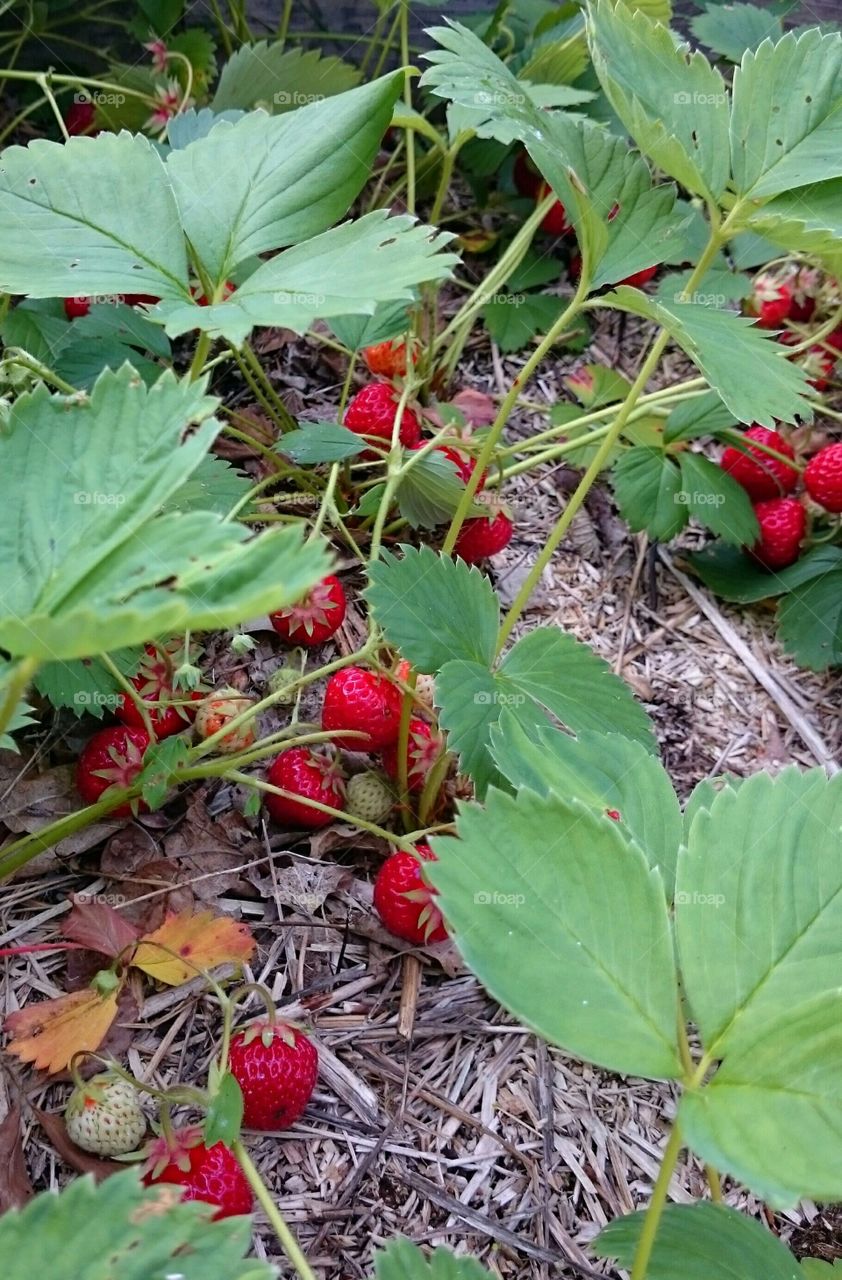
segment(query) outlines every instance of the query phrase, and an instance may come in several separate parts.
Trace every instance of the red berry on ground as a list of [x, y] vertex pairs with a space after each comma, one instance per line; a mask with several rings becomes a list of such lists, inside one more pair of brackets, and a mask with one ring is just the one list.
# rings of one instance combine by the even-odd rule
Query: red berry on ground
[[842, 443], [836, 443], [823, 448], [811, 458], [804, 473], [804, 482], [810, 497], [827, 511], [836, 514], [842, 512]]
[[[410, 719], [407, 749], [407, 784], [410, 792], [422, 792], [428, 773], [441, 753], [443, 743], [439, 734], [435, 732], [427, 721], [414, 717]], [[399, 779], [398, 742], [384, 749], [382, 756], [384, 770], [392, 779]]]
[[300, 1117], [313, 1093], [318, 1073], [318, 1055], [315, 1046], [303, 1033], [287, 1025], [261, 1022], [235, 1033], [230, 1044], [229, 1069], [241, 1087], [244, 1103], [243, 1123], [246, 1127], [261, 1131], [275, 1131], [288, 1128]]
[[777, 498], [755, 504], [754, 509], [760, 528], [760, 537], [751, 549], [751, 556], [767, 569], [782, 569], [795, 562], [800, 555], [800, 546], [806, 531], [806, 513], [800, 501], [794, 498]]
[[495, 555], [506, 547], [512, 538], [513, 524], [509, 516], [502, 510], [491, 517], [481, 517], [466, 519], [455, 542], [454, 553], [468, 564], [475, 564], [487, 557]]
[[[79, 756], [76, 772], [76, 787], [86, 804], [95, 804], [107, 789], [113, 786], [126, 787], [132, 785], [142, 768], [144, 754], [150, 744], [150, 738], [144, 729], [122, 725], [115, 725], [98, 731], [89, 740]], [[146, 811], [146, 807], [141, 799], [118, 806], [110, 812], [113, 817], [130, 816], [134, 812]]]
[[517, 153], [513, 167], [513, 179], [515, 187], [521, 195], [529, 198], [536, 199], [542, 184], [542, 178], [526, 151], [522, 150]]
[[398, 735], [402, 701], [402, 695], [397, 686], [387, 678], [356, 666], [349, 666], [333, 674], [327, 683], [322, 712], [322, 729], [329, 731], [354, 730], [364, 733], [365, 737], [340, 739], [346, 750], [363, 752], [381, 750], [395, 742]]
[[149, 1145], [150, 1155], [142, 1181], [148, 1186], [164, 1184], [182, 1187], [181, 1199], [185, 1201], [201, 1201], [217, 1207], [213, 1220], [251, 1213], [253, 1205], [253, 1195], [248, 1182], [234, 1154], [221, 1142], [207, 1148], [201, 1140], [201, 1130], [190, 1128], [175, 1132], [170, 1139], [160, 1138]]
[[70, 105], [64, 117], [64, 124], [69, 136], [94, 136], [100, 131], [95, 128], [95, 122], [96, 112], [94, 103], [88, 100], [77, 100]]
[[303, 599], [294, 605], [270, 614], [269, 618], [275, 631], [285, 640], [293, 644], [311, 647], [324, 643], [338, 630], [344, 619], [346, 611], [346, 596], [341, 583], [335, 575], [329, 575], [313, 587]]
[[[370, 372], [377, 377], [392, 379], [399, 376], [405, 377], [407, 369], [407, 349], [404, 341], [388, 340], [363, 349], [363, 358]], [[411, 358], [414, 365], [417, 361], [417, 351], [413, 349]]]
[[[793, 491], [798, 479], [798, 472], [784, 463], [759, 449], [749, 447], [748, 453], [729, 445], [723, 453], [721, 464], [722, 469], [731, 475], [747, 492], [754, 502], [774, 498]], [[779, 432], [755, 424], [744, 433], [745, 440], [760, 443], [793, 460], [795, 451]]]
[[334, 820], [332, 816], [302, 802], [296, 796], [338, 809], [345, 809], [344, 776], [336, 759], [306, 747], [293, 747], [278, 755], [269, 768], [266, 779], [268, 783], [292, 794], [286, 797], [267, 792], [264, 796], [266, 807], [275, 821], [281, 824], [288, 823], [312, 829], [327, 825]]
[[64, 310], [66, 315], [69, 320], [73, 320], [85, 316], [90, 312], [91, 306], [91, 301], [89, 296], [79, 295], [63, 299]]
[[[391, 444], [398, 403], [400, 398], [391, 384], [383, 381], [376, 381], [366, 385], [352, 398], [345, 413], [344, 424], [350, 431], [387, 449]], [[421, 428], [417, 416], [407, 405], [403, 411], [399, 433], [400, 444], [412, 449], [421, 439]], [[377, 457], [375, 452], [368, 456]]]
[[435, 890], [422, 878], [421, 861], [436, 861], [434, 853], [425, 843], [415, 845], [415, 855], [401, 850], [387, 858], [380, 869], [375, 882], [373, 898], [375, 908], [387, 929], [401, 939], [417, 945], [442, 941], [448, 937], [440, 912], [434, 902]]

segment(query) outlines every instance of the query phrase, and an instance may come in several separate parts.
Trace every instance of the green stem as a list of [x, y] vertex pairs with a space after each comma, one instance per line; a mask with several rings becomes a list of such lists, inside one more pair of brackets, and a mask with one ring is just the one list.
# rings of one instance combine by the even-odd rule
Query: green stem
[[283, 6], [276, 37], [276, 44], [279, 50], [283, 50], [287, 39], [293, 6], [293, 0], [284, 0]]
[[404, 691], [402, 699], [397, 746], [398, 786], [399, 803], [403, 818], [405, 831], [411, 824], [409, 810], [409, 779], [408, 756], [410, 721], [414, 704], [414, 693], [415, 673], [411, 671], [409, 682], [411, 690]]
[[720, 1176], [717, 1170], [711, 1164], [705, 1164], [705, 1175], [713, 1202], [722, 1204], [723, 1200], [723, 1195]]
[[141, 698], [137, 690], [119, 669], [107, 653], [103, 652], [99, 654], [99, 659], [109, 672], [127, 697], [134, 703], [146, 731], [152, 741], [156, 741], [156, 735], [152, 723], [148, 704]]
[[201, 331], [191, 364], [189, 372], [189, 381], [195, 381], [202, 375], [205, 362], [211, 346], [211, 339], [209, 334]]
[[32, 657], [27, 657], [19, 660], [17, 666], [12, 672], [5, 686], [6, 692], [0, 707], [0, 736], [5, 732], [12, 719], [20, 701], [41, 664], [39, 659]]
[[79, 394], [78, 388], [73, 386], [35, 358], [27, 354], [11, 354], [8, 348], [3, 363], [13, 364], [28, 369], [44, 381], [53, 386], [64, 394], [75, 396]]
[[272, 1198], [241, 1140], [237, 1137], [232, 1144], [231, 1149], [280, 1243], [287, 1257], [301, 1280], [317, 1280], [295, 1237]]
[[241, 345], [241, 352], [256, 381], [265, 389], [265, 393], [275, 410], [273, 414], [282, 432], [286, 433], [297, 429], [297, 424], [272, 384], [251, 346], [246, 340]]
[[381, 75], [383, 68], [391, 50], [392, 44], [401, 22], [401, 11], [399, 8], [388, 31], [388, 32], [373, 72], [370, 79], [376, 79]]
[[418, 813], [419, 821], [426, 826], [437, 799], [438, 795], [451, 763], [451, 755], [444, 749], [434, 762], [425, 779], [423, 789], [419, 800]]
[[[405, 78], [404, 89], [404, 101], [409, 112], [413, 111], [409, 45], [409, 0], [400, 0], [400, 33], [401, 55]], [[415, 135], [413, 127], [406, 130], [407, 156], [407, 189], [406, 206], [409, 213], [414, 215], [416, 203], [416, 172]]]
[[631, 1273], [631, 1280], [645, 1280], [656, 1239], [658, 1230], [667, 1199], [670, 1181], [676, 1166], [682, 1143], [679, 1126], [675, 1122], [666, 1147], [650, 1203], [645, 1215]]

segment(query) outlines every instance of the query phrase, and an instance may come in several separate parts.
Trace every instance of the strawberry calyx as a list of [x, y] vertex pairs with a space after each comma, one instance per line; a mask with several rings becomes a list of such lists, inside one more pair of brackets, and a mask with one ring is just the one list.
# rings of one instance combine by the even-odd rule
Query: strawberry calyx
[[191, 1168], [190, 1152], [203, 1143], [203, 1131], [200, 1125], [192, 1125], [176, 1130], [163, 1131], [148, 1142], [142, 1153], [144, 1161], [143, 1168], [143, 1176], [153, 1181], [157, 1179], [169, 1165], [174, 1164], [182, 1173], [189, 1173]]

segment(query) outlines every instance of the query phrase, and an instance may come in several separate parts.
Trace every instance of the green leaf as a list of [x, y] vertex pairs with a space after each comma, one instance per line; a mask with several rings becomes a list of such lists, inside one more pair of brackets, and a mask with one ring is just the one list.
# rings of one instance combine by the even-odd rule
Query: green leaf
[[271, 44], [265, 40], [238, 48], [222, 69], [211, 106], [215, 113], [233, 108], [250, 109], [259, 104], [272, 113], [279, 114], [345, 92], [360, 83], [361, 75], [357, 68], [337, 57], [323, 57], [318, 50], [284, 49], [282, 43]]
[[[742, 603], [751, 603], [786, 593], [825, 575], [834, 569], [842, 569], [842, 548], [828, 546], [812, 548], [793, 565], [782, 570], [771, 572], [762, 568], [744, 554], [717, 542], [688, 557], [692, 567], [705, 584], [717, 595], [727, 600]], [[810, 616], [811, 625], [817, 621], [816, 616]]]
[[757, 50], [747, 53], [734, 73], [731, 127], [731, 162], [736, 193], [753, 201], [842, 175], [842, 37], [839, 33], [825, 34], [813, 28], [798, 32], [790, 32], [774, 44], [766, 40]]
[[694, 439], [702, 436], [713, 435], [722, 430], [734, 427], [734, 417], [732, 413], [717, 394], [709, 391], [698, 397], [679, 404], [671, 411], [664, 428], [664, 442], [667, 444]]
[[[106, 711], [112, 714], [119, 704], [121, 689], [116, 679], [97, 657], [83, 659], [49, 662], [40, 667], [33, 680], [34, 686], [42, 696], [47, 698], [54, 707], [71, 709], [77, 717], [89, 714], [101, 720]], [[138, 646], [110, 653], [109, 657], [125, 677], [136, 675], [143, 652]]]
[[[667, 304], [626, 286], [621, 286], [605, 297], [606, 304], [649, 318], [664, 327], [693, 361], [739, 422], [753, 422], [772, 427], [776, 421], [794, 422], [798, 417], [810, 419], [814, 409], [805, 395], [807, 384], [806, 375], [783, 356], [781, 347], [755, 327], [749, 318], [691, 302]], [[745, 378], [746, 368], [752, 369], [751, 381]]]
[[577, 801], [523, 791], [516, 797], [492, 789], [485, 809], [473, 804], [461, 806], [455, 839], [432, 839], [439, 862], [430, 866], [430, 879], [439, 891], [439, 903], [463, 957], [493, 997], [539, 1034], [570, 1053], [614, 1071], [657, 1078], [675, 1078], [679, 1073], [675, 1020], [677, 985], [669, 920], [661, 877], [649, 867], [639, 847], [625, 839], [617, 824], [595, 815]]
[[0, 286], [4, 292], [42, 297], [131, 293], [146, 293], [166, 299], [188, 295], [187, 251], [179, 225], [179, 215], [164, 165], [151, 141], [139, 135], [101, 133], [97, 138], [76, 137], [63, 144], [38, 140], [25, 147], [6, 148], [0, 168], [0, 239], [3, 245]]
[[251, 481], [222, 459], [214, 455], [208, 455], [200, 463], [190, 478], [161, 507], [162, 512], [210, 511], [225, 517], [244, 497], [253, 487]]
[[331, 319], [330, 326], [337, 338], [351, 351], [359, 350], [371, 345], [398, 337], [406, 333], [410, 323], [409, 313], [405, 304], [401, 302], [380, 303], [371, 316], [357, 316], [335, 317]]
[[197, 1202], [170, 1202], [162, 1209], [159, 1187], [142, 1187], [139, 1170], [130, 1169], [95, 1183], [91, 1174], [73, 1180], [59, 1192], [41, 1192], [21, 1210], [10, 1210], [0, 1218], [0, 1254], [4, 1259], [4, 1280], [60, 1280], [71, 1275], [77, 1280], [104, 1280], [108, 1269], [128, 1280], [176, 1274], [184, 1280], [274, 1280], [276, 1268], [245, 1255], [251, 1244], [251, 1224], [246, 1216], [213, 1221], [208, 1206]]
[[754, 1040], [742, 1035], [706, 1087], [683, 1096], [677, 1118], [692, 1149], [716, 1168], [728, 1172], [775, 1207], [788, 1208], [804, 1198], [836, 1203], [842, 1196], [842, 1149], [837, 1138], [842, 1129], [842, 998], [838, 985], [802, 1004], [778, 1009], [771, 1020], [757, 1030]]
[[586, 364], [564, 379], [565, 384], [584, 407], [592, 409], [616, 402], [623, 402], [631, 389], [631, 381], [618, 371], [599, 364]]
[[55, 372], [71, 385], [82, 390], [89, 391], [105, 369], [119, 370], [128, 360], [136, 374], [140, 376], [146, 385], [151, 386], [161, 374], [161, 367], [120, 342], [115, 340], [82, 338], [75, 339], [71, 337], [52, 362]]
[[[756, 1220], [725, 1206], [702, 1202], [692, 1205], [667, 1204], [661, 1218], [647, 1274], [649, 1280], [747, 1280], [799, 1280], [799, 1266], [787, 1248], [766, 1228]], [[645, 1213], [639, 1212], [612, 1220], [600, 1233], [591, 1247], [598, 1257], [614, 1259], [623, 1268], [631, 1268], [642, 1231]]]
[[[255, 111], [234, 124], [220, 123], [205, 138], [168, 156], [167, 166], [186, 235], [214, 284], [224, 282], [246, 259], [323, 232], [345, 214], [368, 177], [369, 168], [389, 122], [402, 78], [391, 75], [276, 118]], [[268, 270], [267, 281], [277, 258], [260, 268], [246, 285]], [[313, 290], [313, 285], [290, 285], [281, 281], [270, 287]], [[209, 206], [208, 192], [214, 193]]]
[[[739, 301], [751, 292], [751, 280], [747, 275], [733, 271], [724, 258], [719, 258], [706, 273], [701, 286], [692, 290], [692, 302], [709, 307], [725, 308], [729, 302]], [[658, 282], [656, 294], [668, 304], [681, 301], [692, 275], [692, 269], [688, 268], [682, 272], [670, 272]]]
[[801, 1262], [801, 1269], [806, 1280], [833, 1280], [834, 1275], [838, 1278], [842, 1270], [842, 1259], [837, 1259], [833, 1264], [815, 1259], [809, 1259], [803, 1258]]
[[[250, 539], [247, 528], [205, 511], [161, 514], [161, 508], [193, 474], [209, 450], [220, 425], [209, 416], [215, 402], [204, 395], [204, 383], [179, 382], [169, 373], [148, 390], [127, 365], [118, 373], [103, 374], [85, 401], [50, 395], [43, 386], [16, 401], [9, 431], [0, 440], [0, 467], [8, 485], [5, 525], [0, 529], [0, 557], [5, 570], [0, 589], [0, 645], [12, 654], [50, 660], [83, 657], [189, 629], [220, 629], [296, 600], [324, 574], [329, 564], [322, 546], [302, 543], [300, 529], [272, 530]], [[19, 529], [27, 528], [27, 540], [20, 541]]]
[[686, 996], [707, 1052], [717, 1059], [741, 1052], [785, 1010], [793, 1014], [813, 996], [838, 992], [842, 942], [842, 861], [839, 856], [839, 831], [842, 826], [842, 774], [830, 780], [822, 769], [802, 773], [793, 767], [774, 777], [760, 773], [747, 780], [735, 791], [727, 787], [693, 822], [686, 850], [679, 859], [676, 901], [676, 932]]
[[722, 76], [700, 53], [677, 47], [670, 28], [611, 0], [597, 0], [589, 6], [589, 40], [593, 64], [609, 101], [638, 146], [657, 165], [691, 192], [716, 201], [724, 190], [729, 176], [728, 153], [729, 100]]
[[567, 304], [565, 299], [542, 293], [505, 293], [496, 295], [482, 310], [481, 315], [491, 337], [504, 353], [520, 350], [530, 343], [536, 336], [546, 333], [558, 319]]
[[684, 831], [684, 843], [686, 844], [693, 821], [700, 810], [708, 810], [718, 794], [726, 785], [735, 791], [745, 779], [739, 778], [729, 773], [711, 778], [704, 779], [695, 786], [686, 804], [683, 817]]
[[447, 277], [458, 258], [442, 249], [453, 237], [415, 223], [407, 214], [389, 217], [383, 209], [346, 223], [280, 253], [263, 263], [226, 301], [204, 307], [191, 303], [171, 303], [157, 307], [171, 337], [198, 328], [240, 344], [255, 325], [286, 327], [302, 334], [316, 319], [357, 313], [372, 314], [379, 303], [413, 301], [415, 286]]
[[[433, 528], [449, 521], [457, 509], [465, 487], [452, 461], [440, 453], [432, 451], [416, 460], [402, 478], [396, 492], [396, 497], [401, 514], [413, 528]], [[482, 508], [478, 508], [478, 513], [485, 514]]]
[[[36, 722], [28, 713], [34, 709], [21, 698], [17, 703], [5, 728], [4, 732], [0, 733], [0, 749], [18, 752], [19, 748], [12, 735], [18, 730]], [[0, 656], [0, 701], [5, 702], [11, 682], [16, 676], [17, 663], [8, 661]]]
[[715, 534], [719, 535], [728, 543], [738, 546], [753, 546], [759, 535], [759, 527], [751, 502], [744, 488], [720, 467], [699, 453], [684, 451], [679, 456], [682, 492], [690, 513]]
[[340, 424], [324, 422], [306, 423], [298, 430], [285, 434], [276, 447], [278, 451], [301, 465], [312, 465], [343, 460], [356, 456], [364, 450], [365, 444], [356, 434]]
[[73, 336], [89, 339], [110, 339], [124, 344], [128, 350], [135, 349], [148, 352], [162, 360], [171, 359], [171, 346], [159, 325], [147, 319], [143, 311], [136, 307], [116, 302], [110, 305], [93, 304], [88, 314], [77, 319], [72, 326]]
[[402, 546], [400, 558], [389, 552], [383, 552], [380, 560], [370, 565], [366, 599], [388, 642], [421, 673], [435, 674], [449, 661], [460, 658], [487, 668], [494, 659], [499, 618], [499, 603], [488, 578], [474, 567], [469, 568], [463, 561], [435, 553], [431, 548]]
[[680, 806], [667, 774], [660, 762], [641, 744], [619, 735], [581, 731], [575, 738], [547, 725], [527, 732], [516, 718], [504, 710], [497, 725], [491, 729], [491, 755], [504, 778], [516, 789], [525, 787], [543, 796], [551, 792], [564, 797], [573, 797], [603, 817], [610, 809], [619, 813], [621, 826], [641, 848], [651, 866], [660, 868], [670, 901], [673, 893], [677, 852], [682, 839], [683, 824]]
[[588, 62], [586, 41], [583, 34], [575, 33], [558, 39], [549, 39], [542, 43], [533, 45], [529, 56], [518, 71], [518, 78], [539, 85], [551, 84], [555, 85], [572, 84], [584, 73]]
[[0, 336], [5, 347], [19, 347], [50, 367], [65, 344], [72, 339], [74, 328], [66, 319], [61, 302], [57, 299], [25, 299], [9, 310], [0, 327]]
[[835, 178], [828, 181], [819, 182], [790, 193], [786, 192], [747, 213], [744, 220], [745, 225], [760, 232], [778, 245], [791, 250], [816, 255], [832, 273], [842, 272], [842, 180]]
[[213, 1095], [205, 1118], [203, 1135], [205, 1143], [209, 1148], [220, 1141], [230, 1146], [231, 1142], [239, 1136], [243, 1119], [244, 1101], [241, 1086], [229, 1070], [222, 1077]]
[[779, 606], [780, 637], [786, 651], [792, 654], [800, 665], [819, 672], [842, 663], [842, 568], [831, 572], [794, 587]]
[[188, 746], [182, 736], [171, 736], [161, 741], [153, 742], [144, 755], [142, 769], [135, 780], [141, 787], [142, 798], [152, 811], [159, 809], [164, 803], [169, 792], [178, 782], [178, 770], [185, 765], [188, 755]]
[[217, 123], [223, 120], [234, 123], [241, 119], [245, 113], [239, 109], [216, 113], [206, 106], [197, 111], [192, 108], [171, 118], [167, 126], [167, 140], [172, 149], [181, 149], [206, 136]]
[[488, 786], [500, 780], [488, 750], [491, 730], [498, 720], [502, 710], [507, 707], [531, 729], [541, 717], [531, 702], [523, 695], [499, 688], [499, 681], [486, 664], [456, 658], [442, 665], [435, 682], [436, 704], [439, 709], [439, 723], [447, 732], [449, 749], [459, 760], [460, 771], [473, 779], [477, 796], [483, 796]]
[[674, 460], [658, 449], [638, 446], [630, 449], [619, 457], [612, 474], [615, 495], [621, 514], [634, 532], [646, 530], [651, 537], [659, 541], [669, 541], [687, 524], [690, 509], [684, 499], [680, 472]]
[[457, 1257], [447, 1249], [437, 1248], [427, 1258], [418, 1246], [405, 1239], [392, 1240], [384, 1249], [375, 1251], [374, 1260], [376, 1280], [490, 1280], [490, 1273], [471, 1257]]
[[755, 50], [760, 43], [767, 39], [778, 40], [783, 34], [781, 19], [768, 11], [750, 3], [708, 4], [706, 11], [693, 17], [690, 23], [691, 30], [699, 42], [731, 62], [740, 63], [746, 50]]
[[557, 282], [562, 274], [557, 259], [531, 248], [509, 277], [506, 287], [515, 294], [528, 290], [538, 288], [551, 282]]

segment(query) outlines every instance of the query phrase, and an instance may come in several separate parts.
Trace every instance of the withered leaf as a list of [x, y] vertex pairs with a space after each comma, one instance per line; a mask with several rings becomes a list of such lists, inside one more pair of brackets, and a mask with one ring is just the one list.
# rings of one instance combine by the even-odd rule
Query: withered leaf
[[201, 973], [225, 963], [244, 964], [251, 958], [256, 942], [247, 926], [229, 917], [216, 916], [210, 912], [196, 913], [185, 912], [169, 916], [161, 926], [139, 942], [132, 963], [158, 981], [175, 986], [185, 982]]
[[23, 1061], [54, 1074], [67, 1067], [77, 1052], [98, 1050], [116, 1015], [118, 1004], [118, 989], [103, 995], [90, 987], [54, 999], [37, 1003], [9, 1015], [5, 1022], [5, 1029], [12, 1037], [7, 1046], [8, 1051]]
[[115, 958], [127, 952], [141, 935], [123, 916], [107, 903], [88, 899], [80, 895], [73, 898], [73, 907], [66, 921], [63, 931], [66, 938], [79, 943], [93, 951]]

